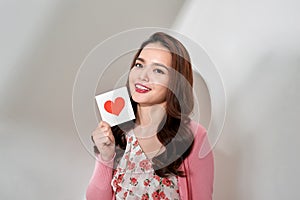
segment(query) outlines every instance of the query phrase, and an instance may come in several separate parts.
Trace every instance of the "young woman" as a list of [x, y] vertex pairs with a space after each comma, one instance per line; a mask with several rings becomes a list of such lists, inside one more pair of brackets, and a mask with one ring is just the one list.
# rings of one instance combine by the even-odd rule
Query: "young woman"
[[131, 100], [136, 116], [135, 120], [111, 128], [108, 123], [101, 121], [98, 126], [92, 134], [97, 161], [93, 175], [88, 186], [86, 196], [87, 200], [139, 199], [200, 200], [212, 200], [214, 169], [213, 155], [211, 151], [203, 158], [198, 157], [200, 150], [204, 148], [210, 148], [204, 127], [190, 119], [189, 116], [193, 109], [194, 101], [192, 88], [193, 82], [192, 69], [188, 52], [178, 40], [162, 32], [154, 34], [141, 45], [133, 60], [127, 84], [128, 89], [131, 95]]

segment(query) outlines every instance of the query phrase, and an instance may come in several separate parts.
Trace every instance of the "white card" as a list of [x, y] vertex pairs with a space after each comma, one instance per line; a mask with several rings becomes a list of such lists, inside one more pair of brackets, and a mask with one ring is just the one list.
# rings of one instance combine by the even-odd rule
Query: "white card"
[[111, 127], [131, 120], [135, 119], [135, 117], [133, 109], [131, 104], [129, 95], [126, 87], [123, 87], [118, 89], [107, 92], [96, 96], [96, 100], [101, 116], [102, 120], [107, 122]]

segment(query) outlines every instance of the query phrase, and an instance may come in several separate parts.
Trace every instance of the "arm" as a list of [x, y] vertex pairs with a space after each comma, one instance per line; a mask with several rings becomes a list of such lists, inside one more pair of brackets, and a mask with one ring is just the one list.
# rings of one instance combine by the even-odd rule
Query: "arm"
[[111, 186], [112, 174], [113, 164], [115, 155], [111, 160], [107, 162], [102, 160], [100, 155], [99, 157], [98, 155], [98, 160], [96, 160], [95, 168], [91, 179], [88, 186], [86, 193], [86, 199], [89, 200], [112, 200], [113, 198], [113, 191]]
[[198, 125], [192, 129], [195, 133], [194, 147], [193, 148], [188, 160], [189, 162], [189, 175], [190, 173], [189, 185], [191, 193], [192, 200], [211, 200], [213, 191], [214, 171], [214, 160], [212, 150], [207, 137], [206, 130], [200, 125]]

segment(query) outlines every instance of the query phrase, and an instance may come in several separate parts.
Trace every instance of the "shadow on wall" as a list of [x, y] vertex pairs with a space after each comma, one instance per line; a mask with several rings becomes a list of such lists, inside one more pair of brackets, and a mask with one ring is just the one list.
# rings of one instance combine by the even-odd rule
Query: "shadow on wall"
[[[241, 134], [245, 130], [237, 125], [228, 123], [229, 119], [227, 117], [227, 122], [225, 122], [224, 130], [217, 146], [213, 149], [214, 153], [215, 165], [215, 175], [213, 199], [218, 200], [240, 200], [240, 194], [243, 189], [240, 184], [247, 185], [247, 189], [248, 197], [245, 199], [253, 200], [252, 193], [253, 189], [250, 184], [254, 181], [252, 176], [244, 179], [241, 184], [241, 179], [240, 175], [244, 174], [243, 170], [245, 166], [243, 166], [243, 160], [248, 160], [250, 164], [246, 167], [252, 168], [250, 165], [254, 163], [254, 159], [253, 155], [245, 155], [244, 150], [252, 151], [254, 146], [253, 138], [251, 142], [251, 137], [246, 138], [242, 138]], [[222, 148], [222, 144], [226, 144], [226, 148]], [[251, 174], [252, 172], [248, 170], [247, 174]], [[226, 130], [231, 130], [230, 132]], [[243, 142], [241, 141], [246, 140]]]
[[[207, 86], [204, 80], [201, 75], [197, 72], [194, 71], [193, 75], [194, 77], [194, 86], [195, 100], [194, 110], [192, 114], [192, 119], [193, 119], [198, 122], [202, 125], [208, 130], [209, 125], [211, 118], [211, 103], [209, 91]], [[199, 114], [197, 111], [199, 108]]]
[[300, 67], [299, 56], [291, 51], [284, 49], [269, 52], [259, 57], [253, 69], [246, 79], [236, 92], [234, 96], [229, 100], [227, 117], [223, 133], [215, 150], [216, 171], [215, 176], [215, 188], [214, 199], [230, 200], [277, 199], [299, 199], [296, 187], [300, 176], [296, 174], [300, 167], [300, 163], [295, 157], [295, 152], [298, 152], [300, 138], [298, 129], [300, 109], [298, 105], [300, 98]]

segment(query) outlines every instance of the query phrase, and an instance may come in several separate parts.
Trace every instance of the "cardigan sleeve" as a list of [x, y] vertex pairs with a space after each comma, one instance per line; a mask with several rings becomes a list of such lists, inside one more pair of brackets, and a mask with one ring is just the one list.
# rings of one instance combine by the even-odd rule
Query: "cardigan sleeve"
[[107, 162], [102, 160], [100, 155], [99, 157], [98, 155], [98, 160], [96, 160], [94, 171], [87, 188], [86, 195], [86, 200], [112, 200], [113, 198], [113, 191], [111, 185], [113, 165], [115, 154], [112, 160], [111, 160]]
[[192, 129], [195, 135], [194, 144], [193, 148], [188, 160], [189, 162], [189, 178], [188, 182], [190, 189], [191, 194], [190, 195], [192, 200], [211, 200], [213, 191], [214, 173], [214, 162], [213, 153], [210, 145], [208, 140], [207, 133], [204, 127], [199, 124], [192, 124]]

